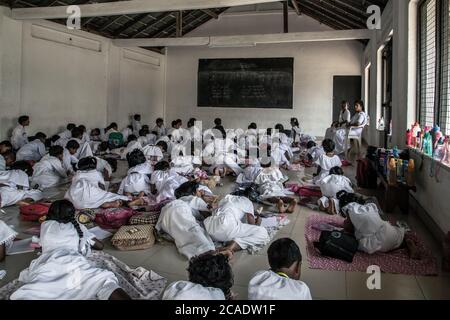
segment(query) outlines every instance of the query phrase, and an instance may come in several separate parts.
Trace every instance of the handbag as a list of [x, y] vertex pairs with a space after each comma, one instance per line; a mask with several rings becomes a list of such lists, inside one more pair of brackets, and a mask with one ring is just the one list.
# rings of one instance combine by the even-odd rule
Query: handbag
[[117, 249], [125, 251], [136, 250], [142, 250], [150, 248], [155, 242], [154, 229], [152, 225], [135, 225], [133, 226], [122, 226], [115, 234], [111, 240], [111, 242]]
[[36, 222], [47, 215], [49, 208], [51, 204], [49, 203], [35, 203], [33, 204], [32, 204], [20, 207], [20, 219], [23, 221], [29, 221]]
[[102, 209], [96, 213], [95, 221], [101, 228], [106, 229], [117, 229], [124, 225], [128, 224], [129, 218], [137, 212], [130, 208], [109, 208], [107, 209]]
[[349, 234], [340, 231], [334, 230], [336, 231], [322, 231], [320, 237], [319, 241], [314, 244], [316, 248], [320, 251], [321, 255], [342, 260], [346, 261], [350, 263], [353, 262], [354, 255], [355, 255], [358, 249], [359, 244], [356, 238]]
[[135, 215], [134, 215], [130, 218], [129, 223], [131, 225], [146, 225], [146, 224], [154, 226], [157, 224], [160, 215], [160, 211], [156, 211], [158, 212], [146, 212]]

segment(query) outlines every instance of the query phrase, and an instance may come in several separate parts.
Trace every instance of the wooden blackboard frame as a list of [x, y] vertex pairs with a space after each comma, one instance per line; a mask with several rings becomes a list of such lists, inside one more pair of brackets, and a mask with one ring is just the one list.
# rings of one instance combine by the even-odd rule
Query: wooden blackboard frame
[[[198, 65], [197, 100], [197, 106], [201, 108], [239, 108], [293, 110], [294, 66], [294, 57], [277, 57], [275, 58], [237, 58], [215, 59], [199, 59]], [[277, 83], [277, 87], [272, 83]], [[259, 93], [264, 96], [258, 96]], [[247, 98], [245, 94], [249, 95]]]

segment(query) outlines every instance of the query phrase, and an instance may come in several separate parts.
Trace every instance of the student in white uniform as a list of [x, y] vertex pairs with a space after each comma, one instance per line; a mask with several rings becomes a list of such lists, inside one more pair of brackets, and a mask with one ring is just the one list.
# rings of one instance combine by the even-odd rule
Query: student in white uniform
[[132, 133], [133, 135], [133, 127], [132, 125], [128, 125], [128, 126], [121, 131], [121, 132], [123, 136], [124, 141], [127, 141], [128, 139], [128, 135], [129, 137]]
[[[67, 142], [67, 141], [71, 139], [72, 135], [72, 130], [77, 126], [73, 123], [69, 123], [66, 127], [66, 130], [65, 130], [57, 135], [61, 138], [59, 139], [61, 139]], [[60, 145], [63, 146], [64, 148], [64, 145]]]
[[338, 124], [336, 125], [341, 126], [346, 125], [350, 123], [351, 119], [351, 114], [349, 109], [350, 105], [348, 101], [343, 101], [341, 105], [341, 111], [339, 115]]
[[127, 160], [129, 168], [127, 175], [122, 181], [118, 191], [118, 193], [123, 195], [130, 196], [135, 196], [141, 197], [145, 195], [149, 195], [151, 193], [150, 182], [150, 178], [153, 171], [152, 167], [141, 150], [137, 149], [127, 155]]
[[250, 281], [248, 287], [248, 300], [312, 300], [311, 294], [309, 288], [304, 282], [300, 281], [301, 273], [302, 256], [299, 247], [292, 239], [285, 238], [274, 241], [269, 248], [267, 253], [271, 270], [257, 272]]
[[156, 125], [153, 129], [152, 131], [156, 131], [158, 139], [162, 137], [167, 135], [167, 130], [164, 125], [164, 121], [162, 118], [158, 118], [156, 121]]
[[335, 145], [333, 141], [329, 139], [325, 139], [322, 144], [325, 154], [320, 155], [316, 163], [317, 165], [317, 172], [314, 177], [314, 182], [317, 186], [322, 179], [329, 175], [330, 169], [336, 167], [342, 167], [342, 163], [339, 156], [335, 155], [334, 151], [335, 149]]
[[318, 160], [320, 156], [321, 156], [326, 153], [325, 152], [322, 146], [317, 146], [317, 144], [313, 141], [309, 141], [307, 144], [307, 157], [308, 161], [312, 163], [312, 164], [317, 163]]
[[246, 183], [253, 183], [258, 175], [259, 173], [262, 169], [260, 162], [258, 159], [249, 159], [249, 162], [242, 173], [237, 177], [236, 182], [237, 183], [241, 184]]
[[90, 300], [94, 299], [103, 300], [121, 300], [130, 298], [120, 287], [117, 277], [110, 271], [94, 267], [85, 257], [91, 253], [91, 248], [99, 250], [103, 249], [103, 244], [99, 241], [82, 225], [77, 222], [75, 216], [76, 209], [68, 200], [58, 200], [51, 205], [45, 221], [41, 226], [40, 240], [42, 247], [42, 254], [36, 259], [32, 261], [29, 267], [20, 273], [19, 280], [23, 285], [11, 295], [10, 300]]
[[19, 161], [25, 160], [26, 161], [38, 161], [45, 155], [46, 151], [45, 142], [46, 136], [43, 132], [39, 132], [32, 138], [34, 139], [23, 146], [19, 149], [16, 155], [16, 159]]
[[166, 142], [164, 141], [159, 141], [154, 145], [148, 145], [142, 149], [143, 152], [148, 161], [153, 165], [154, 165], [159, 162], [164, 158], [164, 153], [167, 152], [168, 146]]
[[0, 143], [0, 171], [4, 171], [14, 163], [16, 159], [13, 151], [12, 144], [8, 141], [3, 141], [1, 142]]
[[290, 123], [292, 128], [291, 131], [291, 136], [290, 136], [294, 144], [298, 146], [302, 141], [302, 130], [301, 130], [299, 122], [297, 118], [291, 118]]
[[214, 240], [227, 243], [226, 248], [233, 252], [246, 249], [253, 246], [264, 245], [270, 241], [266, 228], [260, 226], [261, 221], [260, 217], [255, 217], [253, 203], [247, 198], [238, 196], [228, 195], [220, 201], [217, 208], [213, 211], [211, 216], [207, 217], [204, 221], [204, 225], [207, 232]]
[[298, 151], [298, 148], [292, 148], [293, 140], [294, 139], [289, 138], [285, 133], [284, 126], [281, 124], [277, 124], [274, 129], [278, 131], [274, 136], [275, 139], [278, 139], [278, 143], [282, 151], [286, 152], [287, 156], [287, 158], [290, 162], [293, 157], [295, 151]]
[[4, 262], [6, 255], [8, 251], [12, 245], [14, 240], [18, 234], [17, 232], [7, 225], [4, 221], [0, 220], [0, 262]]
[[187, 127], [190, 134], [190, 140], [193, 141], [201, 141], [202, 139], [202, 133], [200, 128], [196, 126], [197, 119], [195, 118], [190, 118], [188, 122], [187, 123]]
[[90, 136], [87, 131], [87, 129], [85, 125], [79, 125], [78, 127], [82, 130], [83, 134], [81, 139], [82, 143], [86, 143], [84, 142], [90, 143]]
[[23, 206], [43, 199], [42, 191], [30, 189], [29, 178], [33, 174], [33, 170], [30, 164], [24, 161], [17, 161], [12, 166], [10, 170], [0, 172], [0, 207], [3, 207], [15, 205]]
[[369, 123], [367, 114], [364, 111], [364, 103], [359, 100], [355, 102], [355, 108], [356, 112], [355, 115], [351, 118], [350, 122], [346, 126], [346, 128], [337, 129], [334, 135], [334, 142], [336, 146], [336, 154], [341, 154], [347, 152], [348, 148], [350, 147], [347, 142], [347, 135], [356, 136], [360, 136], [364, 128]]
[[215, 251], [215, 247], [211, 238], [204, 228], [200, 225], [199, 221], [203, 220], [205, 216], [209, 215], [210, 207], [204, 199], [204, 194], [200, 189], [198, 183], [194, 182], [186, 182], [175, 191], [177, 200], [172, 201], [163, 207], [161, 214], [155, 227], [159, 231], [163, 231], [169, 234], [174, 240], [179, 253], [190, 259], [197, 256], [210, 252]]
[[78, 169], [72, 180], [72, 183], [65, 195], [65, 199], [70, 200], [77, 209], [115, 208], [122, 207], [129, 198], [129, 197], [124, 196], [106, 191], [105, 188], [106, 183], [102, 175], [97, 170], [97, 160], [93, 157], [87, 157], [80, 160], [77, 165]]
[[77, 152], [80, 147], [79, 143], [75, 140], [69, 140], [66, 145], [63, 152], [63, 167], [68, 173], [70, 175], [74, 173], [74, 165], [78, 164], [78, 159], [76, 156]]
[[41, 190], [59, 185], [67, 181], [68, 176], [67, 171], [63, 166], [64, 149], [60, 146], [53, 146], [49, 149], [49, 153], [42, 158], [39, 162], [35, 164], [33, 174], [31, 181], [32, 188], [37, 188]]
[[29, 116], [23, 115], [18, 118], [18, 124], [14, 129], [12, 132], [11, 140], [14, 150], [18, 150], [27, 143], [28, 143], [28, 135], [26, 131], [26, 127], [30, 125], [30, 120]]
[[71, 140], [74, 140], [78, 142], [80, 146], [75, 155], [78, 159], [84, 158], [87, 157], [92, 157], [93, 155], [92, 149], [87, 141], [84, 142], [82, 141], [84, 133], [82, 128], [78, 127], [77, 127], [72, 130], [72, 136]]
[[[272, 203], [275, 203], [280, 213], [293, 213], [297, 205], [297, 201], [293, 196], [292, 198], [293, 193], [285, 189], [284, 184], [288, 179], [280, 170], [277, 165], [273, 163], [273, 159], [269, 158], [262, 158], [260, 161], [262, 169], [258, 173], [253, 182], [258, 186], [258, 191], [261, 197]], [[288, 204], [287, 209], [285, 206], [286, 202]]]
[[234, 283], [234, 278], [231, 266], [229, 264], [228, 257], [224, 255], [212, 253], [190, 259], [188, 270], [189, 274], [189, 281], [178, 281], [171, 284], [167, 287], [163, 295], [162, 300], [233, 300], [233, 294], [231, 290]]
[[340, 210], [339, 202], [337, 198], [337, 193], [343, 190], [350, 193], [354, 192], [350, 179], [345, 176], [343, 171], [341, 167], [335, 167], [330, 170], [330, 174], [326, 177], [321, 180], [319, 184], [321, 190], [322, 196], [318, 201], [319, 207], [320, 210], [332, 215], [339, 214]]
[[153, 194], [157, 193], [156, 201], [160, 202], [166, 200], [175, 199], [175, 190], [184, 183], [188, 181], [188, 179], [180, 175], [174, 170], [170, 168], [170, 164], [166, 161], [160, 161], [154, 166], [154, 171], [151, 175], [150, 183], [151, 189]]
[[244, 171], [238, 164], [238, 157], [235, 152], [238, 150], [236, 143], [224, 135], [221, 137], [212, 138], [212, 140], [205, 147], [203, 151], [203, 157], [207, 160], [210, 165], [210, 173], [216, 176], [224, 177], [230, 174], [237, 176]]
[[412, 259], [420, 259], [420, 253], [417, 246], [405, 229], [398, 227], [392, 225], [389, 221], [385, 221], [381, 218], [378, 207], [375, 203], [372, 203], [362, 200], [354, 194], [342, 191], [337, 194], [340, 204], [341, 210], [347, 217], [344, 225], [345, 231], [354, 234], [359, 243], [359, 250], [369, 254], [373, 254], [377, 252], [381, 252], [386, 253], [402, 247], [406, 247]]
[[132, 122], [133, 132], [135, 135], [139, 135], [139, 132], [142, 128], [141, 121], [141, 115], [139, 114], [134, 114]]
[[145, 129], [141, 129], [140, 128], [139, 133], [138, 141], [143, 148], [149, 144], [148, 138], [147, 137], [147, 133], [148, 133]]

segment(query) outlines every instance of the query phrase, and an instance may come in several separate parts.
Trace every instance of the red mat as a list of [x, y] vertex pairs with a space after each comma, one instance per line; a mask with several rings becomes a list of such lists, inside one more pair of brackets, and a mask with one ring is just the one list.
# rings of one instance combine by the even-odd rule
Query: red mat
[[379, 266], [382, 272], [395, 274], [416, 275], [438, 275], [437, 263], [431, 252], [417, 235], [412, 236], [418, 246], [421, 254], [421, 260], [416, 260], [410, 259], [406, 249], [400, 249], [387, 253], [378, 253], [371, 255], [361, 252], [357, 252], [352, 263], [348, 263], [344, 261], [336, 259], [321, 256], [319, 252], [314, 246], [314, 242], [318, 241], [320, 237], [320, 232], [311, 226], [323, 223], [328, 223], [342, 228], [344, 220], [341, 216], [332, 216], [316, 214], [309, 217], [305, 226], [305, 235], [309, 266], [313, 269], [318, 269], [334, 271], [343, 271], [366, 272], [368, 267], [374, 265]]

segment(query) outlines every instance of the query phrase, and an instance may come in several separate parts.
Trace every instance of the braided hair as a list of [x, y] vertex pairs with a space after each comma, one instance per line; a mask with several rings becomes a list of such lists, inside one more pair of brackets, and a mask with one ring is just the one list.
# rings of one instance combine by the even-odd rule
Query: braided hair
[[217, 288], [223, 291], [225, 297], [230, 297], [231, 293], [231, 289], [234, 283], [234, 279], [232, 269], [229, 263], [229, 259], [225, 255], [219, 254], [206, 254], [190, 259], [188, 270], [189, 274], [189, 281], [207, 287], [212, 287]]
[[58, 200], [53, 202], [49, 209], [47, 214], [46, 221], [52, 220], [61, 223], [72, 223], [76, 230], [80, 239], [83, 237], [83, 232], [75, 216], [75, 208], [71, 202], [67, 200]]

